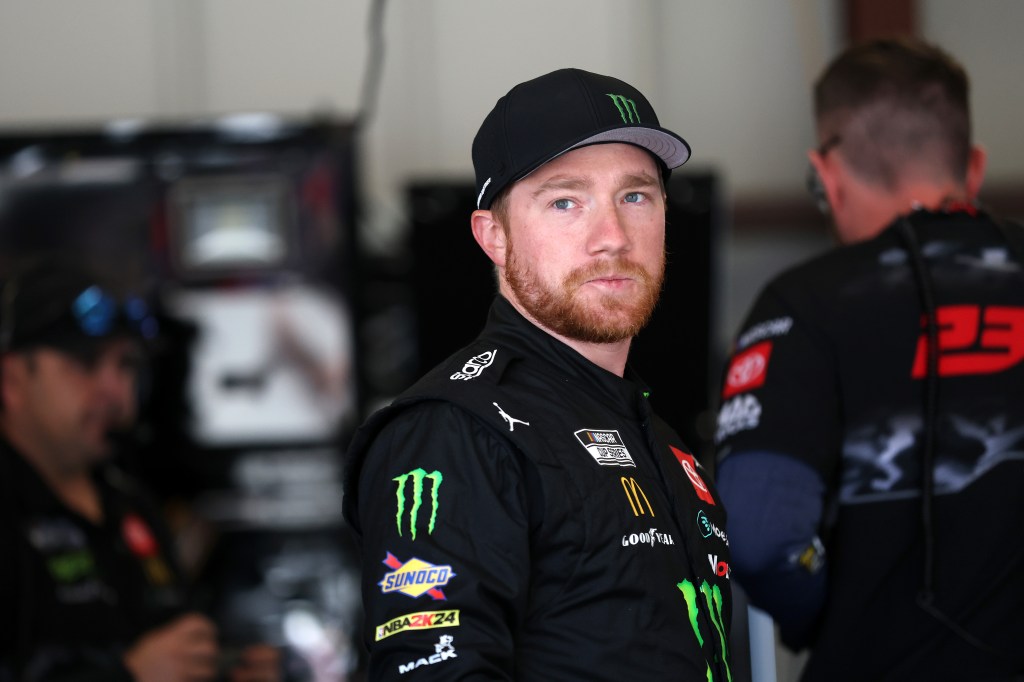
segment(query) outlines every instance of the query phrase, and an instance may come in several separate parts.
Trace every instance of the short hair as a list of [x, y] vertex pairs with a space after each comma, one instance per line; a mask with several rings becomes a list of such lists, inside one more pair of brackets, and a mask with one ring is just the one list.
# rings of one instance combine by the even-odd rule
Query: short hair
[[825, 140], [836, 140], [853, 171], [868, 180], [892, 190], [909, 174], [926, 174], [932, 180], [947, 178], [962, 182], [966, 177], [971, 147], [968, 76], [963, 67], [943, 50], [922, 40], [910, 38], [872, 40], [847, 49], [829, 65], [816, 82], [814, 90], [815, 118], [819, 132]]

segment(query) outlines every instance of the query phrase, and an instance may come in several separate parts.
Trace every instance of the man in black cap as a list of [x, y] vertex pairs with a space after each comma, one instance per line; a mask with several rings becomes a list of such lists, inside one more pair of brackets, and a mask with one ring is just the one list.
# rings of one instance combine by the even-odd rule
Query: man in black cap
[[645, 387], [626, 364], [631, 339], [646, 323], [658, 298], [664, 270], [665, 177], [690, 156], [686, 142], [663, 127], [643, 94], [619, 79], [566, 68], [520, 84], [497, 102], [473, 141], [479, 200], [470, 222], [475, 239], [495, 266], [499, 291], [483, 332], [360, 428], [350, 448], [344, 509], [362, 545], [364, 572], [363, 585], [371, 679], [729, 679], [729, 553], [722, 507], [705, 474], [676, 434], [651, 411]]
[[[0, 289], [0, 557], [0, 680], [212, 679], [218, 673], [215, 626], [204, 616], [186, 610], [181, 575], [175, 563], [172, 543], [158, 513], [133, 481], [108, 462], [113, 453], [112, 434], [130, 428], [135, 417], [137, 375], [144, 341], [156, 335], [156, 323], [140, 299], [120, 299], [79, 264], [47, 258], [17, 269]], [[259, 651], [263, 659], [275, 666], [276, 654]]]

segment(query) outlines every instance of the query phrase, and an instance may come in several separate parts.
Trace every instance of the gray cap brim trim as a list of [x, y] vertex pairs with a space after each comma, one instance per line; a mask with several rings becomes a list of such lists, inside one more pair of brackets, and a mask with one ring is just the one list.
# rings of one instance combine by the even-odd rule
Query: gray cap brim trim
[[591, 136], [567, 148], [562, 153], [581, 147], [599, 143], [620, 142], [632, 144], [646, 149], [661, 159], [669, 170], [682, 166], [688, 159], [690, 155], [690, 149], [684, 141], [670, 133], [655, 129], [639, 127], [624, 127], [608, 130]]

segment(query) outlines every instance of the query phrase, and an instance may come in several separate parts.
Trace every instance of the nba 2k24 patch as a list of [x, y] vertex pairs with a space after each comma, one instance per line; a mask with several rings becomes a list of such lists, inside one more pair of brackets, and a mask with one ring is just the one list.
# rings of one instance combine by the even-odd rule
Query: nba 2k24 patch
[[582, 429], [575, 432], [575, 436], [597, 463], [602, 466], [635, 467], [635, 463], [619, 435], [618, 430], [602, 430]]
[[450, 627], [458, 627], [460, 623], [460, 610], [441, 610], [439, 611], [426, 611], [401, 615], [387, 622], [376, 627], [375, 641], [380, 641], [395, 634], [408, 631]]

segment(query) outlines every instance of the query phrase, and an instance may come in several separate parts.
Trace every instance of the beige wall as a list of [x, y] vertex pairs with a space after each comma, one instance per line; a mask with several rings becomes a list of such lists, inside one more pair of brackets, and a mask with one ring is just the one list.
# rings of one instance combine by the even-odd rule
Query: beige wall
[[[806, 87], [819, 67], [840, 45], [835, 4], [818, 0], [762, 0], [756, 3], [697, 0], [516, 0], [393, 0], [385, 5], [386, 58], [377, 111], [364, 143], [362, 160], [373, 230], [385, 235], [400, 218], [400, 189], [407, 178], [431, 175], [470, 176], [470, 141], [485, 112], [513, 83], [567, 64], [615, 74], [640, 86], [656, 104], [664, 123], [682, 133], [694, 147], [693, 166], [715, 167], [722, 173], [731, 193], [751, 195], [799, 191], [805, 167], [803, 153], [812, 136]], [[0, 126], [35, 124], [91, 124], [113, 117], [180, 117], [259, 109], [301, 115], [327, 110], [347, 117], [358, 109], [367, 52], [368, 0], [5, 0], [0, 6]], [[1024, 50], [1013, 29], [1024, 21], [1024, 3], [1009, 0], [964, 3], [959, 0], [921, 0], [922, 33], [943, 42], [966, 62], [974, 77], [978, 137], [990, 147], [992, 181], [1024, 180], [1024, 137], [1016, 133], [1024, 92], [1014, 86]]]

